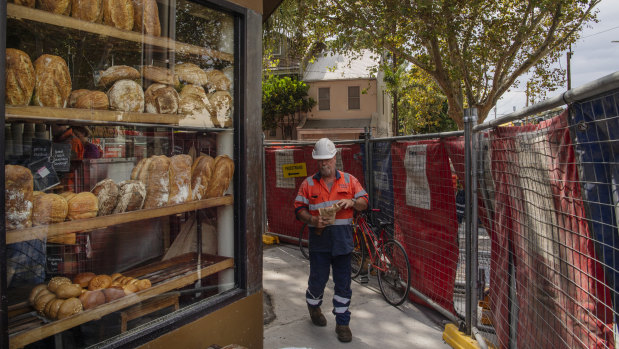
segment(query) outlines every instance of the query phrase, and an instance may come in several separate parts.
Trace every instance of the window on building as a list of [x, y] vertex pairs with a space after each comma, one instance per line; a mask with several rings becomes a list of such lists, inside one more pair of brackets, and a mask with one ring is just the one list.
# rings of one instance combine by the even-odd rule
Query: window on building
[[330, 110], [330, 88], [319, 88], [318, 91], [318, 100], [319, 110]]
[[349, 86], [348, 89], [348, 109], [351, 110], [356, 110], [360, 109], [360, 87], [358, 86]]

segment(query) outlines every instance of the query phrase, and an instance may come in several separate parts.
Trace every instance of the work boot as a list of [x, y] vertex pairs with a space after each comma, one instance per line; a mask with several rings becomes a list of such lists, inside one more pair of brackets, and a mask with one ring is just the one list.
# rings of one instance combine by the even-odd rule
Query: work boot
[[313, 307], [308, 305], [308, 308], [312, 322], [314, 325], [322, 327], [326, 326], [327, 322], [325, 317], [322, 313], [320, 307]]
[[337, 335], [338, 340], [341, 342], [350, 342], [352, 339], [352, 334], [349, 326], [347, 325], [336, 325], [335, 331]]

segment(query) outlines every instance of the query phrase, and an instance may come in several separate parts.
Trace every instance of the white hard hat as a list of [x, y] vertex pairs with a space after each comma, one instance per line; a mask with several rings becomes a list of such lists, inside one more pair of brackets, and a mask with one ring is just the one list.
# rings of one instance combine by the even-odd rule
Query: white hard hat
[[333, 158], [337, 153], [334, 143], [330, 139], [326, 138], [323, 138], [318, 140], [315, 144], [312, 154], [313, 159], [318, 160], [325, 160]]

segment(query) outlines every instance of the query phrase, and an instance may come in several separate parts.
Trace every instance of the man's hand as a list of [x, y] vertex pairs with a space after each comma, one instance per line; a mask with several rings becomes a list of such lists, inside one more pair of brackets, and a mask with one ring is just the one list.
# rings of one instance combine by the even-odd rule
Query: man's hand
[[311, 223], [317, 228], [323, 228], [327, 226], [326, 221], [322, 216], [312, 216]]
[[337, 205], [344, 209], [352, 208], [356, 202], [351, 199], [342, 199], [337, 202]]

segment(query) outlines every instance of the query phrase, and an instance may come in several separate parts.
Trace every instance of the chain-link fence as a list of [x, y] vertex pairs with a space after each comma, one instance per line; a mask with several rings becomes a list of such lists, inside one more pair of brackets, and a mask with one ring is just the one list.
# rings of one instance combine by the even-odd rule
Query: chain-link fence
[[[452, 321], [463, 324], [467, 334], [480, 334], [488, 344], [503, 348], [615, 348], [615, 319], [618, 313], [619, 242], [617, 216], [619, 212], [619, 167], [614, 155], [619, 139], [619, 72], [517, 113], [475, 127], [475, 110], [465, 117], [465, 131], [400, 137], [338, 142], [337, 168], [357, 177], [369, 193], [372, 207], [379, 209], [383, 218], [394, 222], [394, 235], [405, 247], [411, 262], [411, 300], [432, 306]], [[265, 179], [268, 231], [296, 243], [302, 224], [295, 218], [293, 204], [301, 180], [317, 171], [316, 163], [311, 157], [313, 143], [281, 144], [265, 144]], [[566, 109], [562, 114], [544, 119], [529, 117], [560, 106]]]

